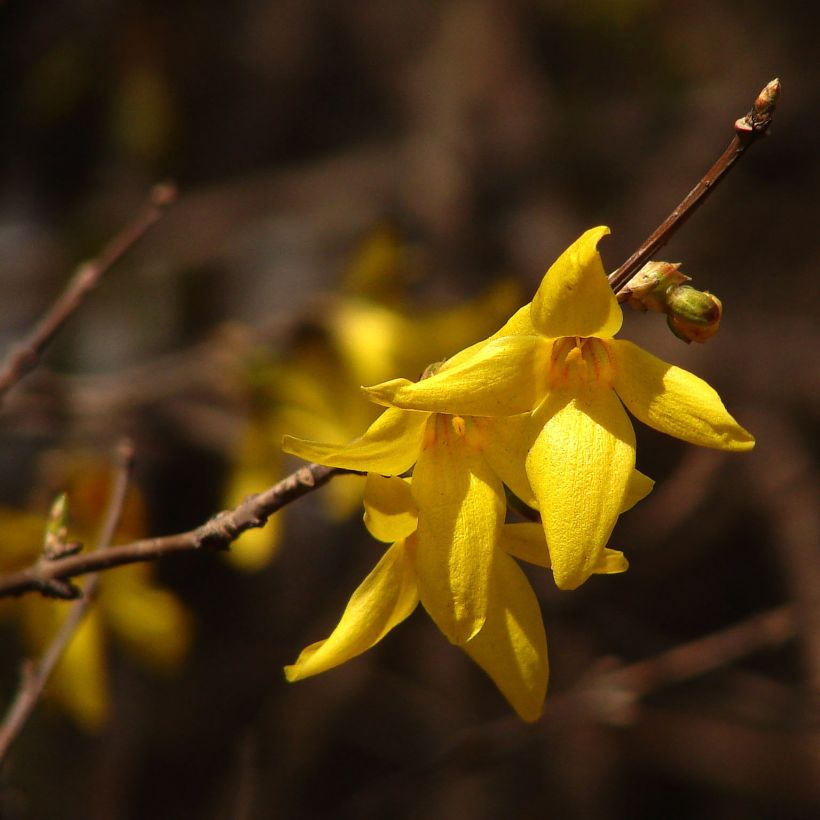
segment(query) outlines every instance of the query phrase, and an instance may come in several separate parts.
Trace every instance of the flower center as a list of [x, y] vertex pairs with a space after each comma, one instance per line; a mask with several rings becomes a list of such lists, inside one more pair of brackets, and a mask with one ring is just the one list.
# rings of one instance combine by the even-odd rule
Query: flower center
[[472, 417], [466, 416], [451, 415], [442, 413], [433, 413], [427, 423], [422, 446], [426, 449], [432, 446], [454, 447], [459, 446], [465, 446], [471, 449], [480, 450], [483, 442], [481, 433]]
[[614, 380], [614, 370], [613, 363], [607, 343], [602, 338], [564, 337], [556, 340], [553, 345], [551, 356], [548, 380], [550, 387], [566, 387], [577, 388], [593, 386], [611, 388]]

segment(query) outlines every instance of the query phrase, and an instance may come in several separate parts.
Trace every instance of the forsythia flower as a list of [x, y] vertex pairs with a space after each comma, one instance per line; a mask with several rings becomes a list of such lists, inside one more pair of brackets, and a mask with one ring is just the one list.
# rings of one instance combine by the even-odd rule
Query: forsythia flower
[[[72, 638], [48, 682], [47, 694], [66, 710], [77, 723], [89, 730], [96, 730], [105, 722], [109, 707], [107, 649], [113, 637], [144, 665], [160, 672], [171, 671], [181, 663], [190, 642], [192, 628], [190, 616], [172, 592], [158, 586], [152, 579], [152, 567], [147, 564], [133, 564], [106, 573], [101, 581], [97, 599]], [[77, 526], [71, 528], [71, 534], [91, 544], [108, 495], [108, 477], [97, 462], [73, 455], [68, 477], [71, 517]], [[38, 655], [57, 632], [69, 611], [72, 603], [28, 595], [17, 601], [4, 601], [0, 607], [0, 616], [18, 616], [26, 641]], [[0, 525], [8, 547], [0, 558], [0, 567], [9, 570], [30, 564], [41, 553], [46, 519], [23, 510], [0, 507]], [[145, 532], [145, 512], [139, 493], [132, 488], [123, 511], [117, 540], [127, 542]]]
[[729, 415], [715, 391], [697, 376], [654, 357], [629, 341], [613, 339], [621, 327], [622, 313], [607, 280], [596, 245], [610, 229], [600, 226], [583, 234], [549, 269], [530, 306], [521, 309], [495, 336], [462, 352], [436, 374], [415, 384], [401, 378], [366, 389], [373, 401], [396, 408], [496, 418], [510, 448], [523, 456], [524, 468], [541, 516], [556, 584], [565, 590], [579, 586], [595, 571], [618, 516], [624, 507], [635, 466], [635, 433], [622, 405], [645, 424], [692, 443], [725, 450], [749, 450], [755, 439]]
[[[516, 458], [511, 458], [503, 436], [493, 434], [500, 420], [387, 409], [360, 438], [343, 447], [285, 437], [283, 449], [307, 459], [368, 473], [365, 494], [365, 523], [374, 538], [394, 544], [354, 594], [339, 624], [330, 637], [305, 649], [295, 664], [285, 669], [291, 682], [330, 669], [369, 649], [414, 610], [419, 600], [446, 637], [467, 652], [487, 673], [523, 719], [534, 720], [541, 714], [547, 681], [546, 638], [537, 601], [527, 579], [510, 555], [547, 567], [551, 564], [542, 528], [536, 524], [504, 524], [505, 501], [502, 482], [522, 487], [523, 473]], [[604, 573], [623, 572], [628, 566], [621, 552], [604, 550], [594, 571]], [[649, 491], [652, 482], [636, 472], [627, 504], [635, 503]], [[412, 483], [398, 477], [414, 466]]]

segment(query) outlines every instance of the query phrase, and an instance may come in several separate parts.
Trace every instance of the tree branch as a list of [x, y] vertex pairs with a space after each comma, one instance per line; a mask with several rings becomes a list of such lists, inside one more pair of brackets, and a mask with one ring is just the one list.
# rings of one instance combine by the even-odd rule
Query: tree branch
[[748, 114], [735, 122], [735, 135], [723, 153], [697, 184], [662, 223], [620, 267], [609, 276], [609, 282], [621, 301], [625, 301], [628, 296], [626, 285], [632, 277], [673, 235], [705, 200], [749, 147], [765, 134], [771, 122], [779, 96], [781, 85], [779, 79], [774, 79], [761, 91]]
[[80, 265], [61, 294], [24, 340], [13, 347], [0, 367], [0, 399], [12, 387], [39, 364], [44, 350], [56, 334], [80, 306], [89, 292], [97, 285], [104, 274], [129, 250], [137, 243], [160, 218], [165, 208], [173, 202], [176, 196], [176, 189], [168, 183], [155, 186], [150, 195], [148, 204], [138, 216], [121, 230], [103, 249], [97, 257]]
[[169, 554], [191, 552], [203, 549], [224, 550], [246, 530], [263, 526], [271, 515], [283, 507], [326, 483], [335, 475], [352, 473], [353, 471], [313, 464], [308, 464], [265, 491], [248, 497], [234, 509], [220, 512], [199, 527], [179, 534], [136, 541], [129, 544], [71, 556], [55, 561], [39, 561], [31, 567], [0, 577], [0, 598], [36, 590], [53, 595], [60, 595], [64, 580], [118, 566], [155, 559]]
[[[39, 661], [25, 660], [21, 674], [21, 681], [16, 695], [0, 727], [0, 765], [33, 711], [53, 671], [79, 628], [96, 597], [101, 576], [94, 573], [88, 580], [81, 597], [74, 602], [67, 616]], [[123, 442], [118, 449], [118, 455], [113, 484], [98, 543], [91, 556], [101, 556], [110, 545], [123, 512], [133, 464], [133, 449], [130, 442]]]

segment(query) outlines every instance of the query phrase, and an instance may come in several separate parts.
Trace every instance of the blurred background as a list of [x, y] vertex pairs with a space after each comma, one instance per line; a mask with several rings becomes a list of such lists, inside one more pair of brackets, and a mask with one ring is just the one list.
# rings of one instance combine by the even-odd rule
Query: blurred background
[[[357, 385], [395, 376], [418, 377], [424, 366], [490, 333], [531, 296], [547, 266], [584, 228], [607, 223], [614, 233], [601, 246], [607, 269], [614, 270], [695, 183], [732, 137], [732, 125], [771, 78], [780, 76], [784, 92], [772, 129], [662, 253], [724, 302], [723, 330], [705, 346], [686, 346], [667, 331], [662, 317], [628, 312], [623, 335], [707, 379], [759, 444], [750, 455], [703, 452], [640, 427], [637, 466], [658, 481], [655, 493], [621, 520], [612, 540], [632, 561], [625, 576], [595, 577], [573, 594], [558, 592], [543, 571], [530, 573], [547, 622], [552, 675], [545, 717], [536, 725], [521, 724], [485, 676], [418, 611], [370, 653], [326, 675], [290, 686], [280, 671], [304, 646], [329, 634], [350, 594], [384, 550], [360, 525], [361, 479], [347, 476], [291, 506], [262, 532], [243, 536], [231, 555], [178, 556], [149, 567], [106, 573], [99, 604], [0, 772], [2, 818], [585, 818], [615, 820], [646, 818], [809, 818], [820, 804], [820, 601], [816, 245], [820, 91], [815, 53], [817, 10], [812, 3], [483, 0], [326, 3], [308, 0], [46, 2], [0, 4], [0, 85], [4, 99], [0, 147], [0, 342], [6, 349], [38, 319], [81, 260], [93, 255], [141, 206], [154, 182], [175, 179], [182, 195], [158, 226], [110, 273], [50, 348], [43, 366], [8, 394], [0, 410], [0, 570], [36, 559], [45, 513], [58, 491], [69, 490], [73, 535], [91, 546], [102, 519], [114, 448], [127, 435], [137, 450], [132, 494], [117, 542], [186, 530], [298, 466], [277, 452], [282, 432], [343, 441], [362, 432], [376, 411], [358, 396]], [[641, 698], [611, 687], [587, 703], [581, 694], [609, 671], [716, 633], [783, 606], [785, 631], [718, 646], [694, 644], [686, 674], [656, 663]], [[0, 607], [0, 693], [4, 709], [17, 687], [21, 659], [41, 652], [66, 606], [29, 596]]]

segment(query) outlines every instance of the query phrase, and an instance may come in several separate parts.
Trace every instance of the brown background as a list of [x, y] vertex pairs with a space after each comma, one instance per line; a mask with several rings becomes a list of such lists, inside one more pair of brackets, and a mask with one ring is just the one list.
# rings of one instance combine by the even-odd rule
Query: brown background
[[[107, 453], [123, 432], [134, 437], [155, 534], [187, 529], [216, 510], [238, 409], [229, 388], [202, 374], [202, 345], [225, 319], [246, 322], [280, 341], [315, 290], [332, 287], [368, 225], [386, 215], [397, 217], [424, 251], [427, 275], [413, 294], [421, 305], [452, 305], [504, 272], [531, 291], [555, 256], [585, 228], [605, 222], [614, 232], [602, 247], [607, 267], [614, 269], [687, 191], [731, 137], [731, 125], [767, 81], [779, 75], [785, 89], [774, 126], [664, 253], [725, 302], [723, 331], [706, 347], [686, 347], [664, 331], [660, 319], [629, 315], [624, 334], [709, 379], [759, 444], [749, 456], [704, 453], [640, 428], [638, 466], [660, 481], [654, 495], [620, 523], [612, 542], [627, 549], [633, 566], [625, 576], [592, 580], [575, 594], [560, 594], [535, 575], [548, 629], [553, 680], [545, 720], [533, 726], [520, 725], [482, 675], [418, 613], [369, 655], [328, 675], [290, 687], [279, 671], [305, 644], [325, 634], [378, 552], [355, 521], [334, 530], [310, 498], [291, 511], [283, 553], [262, 575], [239, 577], [212, 555], [167, 561], [159, 571], [196, 615], [198, 638], [189, 663], [176, 681], [159, 681], [112, 654], [116, 714], [102, 735], [88, 737], [47, 707], [37, 711], [0, 776], [0, 815], [11, 818], [370, 817], [795, 819], [809, 817], [818, 800], [817, 698], [820, 685], [817, 442], [817, 16], [813, 3], [481, 0], [454, 2], [146, 2], [64, 0], [0, 6], [0, 87], [3, 93], [0, 222], [0, 342], [11, 343], [37, 318], [76, 262], [99, 248], [159, 178], [177, 179], [183, 197], [155, 232], [111, 275], [52, 348], [45, 367], [10, 396], [0, 416], [0, 489], [5, 503], [22, 503], [36, 491], [39, 456], [78, 442]], [[591, 718], [562, 697], [603, 663], [643, 659], [787, 602], [793, 602], [798, 636], [692, 680], [658, 688], [633, 709]], [[0, 639], [0, 694], [10, 699], [22, 651], [7, 627]]]

